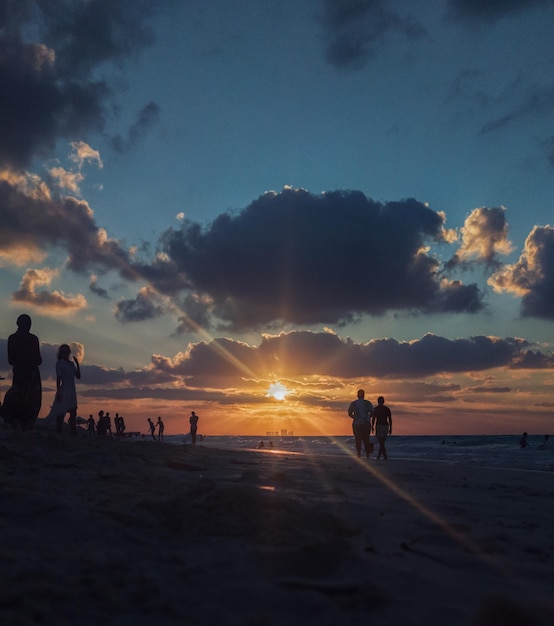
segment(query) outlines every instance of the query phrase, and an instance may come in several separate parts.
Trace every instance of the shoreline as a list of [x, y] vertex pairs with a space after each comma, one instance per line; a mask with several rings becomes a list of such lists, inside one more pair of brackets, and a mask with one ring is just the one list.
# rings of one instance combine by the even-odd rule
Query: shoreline
[[203, 445], [163, 445], [145, 440], [143, 446], [124, 445], [117, 439], [76, 438], [43, 431], [22, 432], [0, 431], [2, 566], [5, 582], [0, 591], [0, 619], [14, 626], [48, 623], [82, 625], [95, 623], [210, 626], [214, 624], [280, 626], [312, 623], [325, 626], [341, 623], [420, 626], [443, 622], [452, 626], [492, 626], [508, 608], [510, 616], [525, 615], [524, 626], [533, 618], [539, 626], [553, 623], [552, 582], [554, 578], [554, 485], [550, 473], [452, 464], [408, 460], [368, 461], [342, 456], [273, 454], [271, 450], [222, 449]]

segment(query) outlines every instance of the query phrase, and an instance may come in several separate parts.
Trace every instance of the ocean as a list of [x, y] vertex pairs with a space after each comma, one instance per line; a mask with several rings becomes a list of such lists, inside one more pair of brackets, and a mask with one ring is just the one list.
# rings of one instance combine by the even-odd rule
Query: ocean
[[[554, 472], [554, 440], [552, 439], [543, 447], [544, 436], [528, 436], [528, 447], [522, 449], [519, 444], [520, 435], [438, 436], [392, 436], [387, 437], [387, 450], [390, 462], [396, 460], [425, 460], [448, 463], [470, 464], [477, 466], [508, 468]], [[354, 439], [350, 436], [320, 437], [273, 437], [205, 436], [197, 445], [216, 448], [255, 449], [263, 442], [264, 449], [299, 454], [314, 455], [345, 455], [354, 453]], [[190, 442], [190, 435], [165, 436], [165, 443], [181, 444]], [[371, 437], [376, 446], [372, 458], [376, 457], [378, 445], [376, 439]]]

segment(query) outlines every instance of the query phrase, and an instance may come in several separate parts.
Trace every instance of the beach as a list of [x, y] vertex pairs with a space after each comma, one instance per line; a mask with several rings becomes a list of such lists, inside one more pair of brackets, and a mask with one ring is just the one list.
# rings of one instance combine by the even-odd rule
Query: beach
[[312, 624], [320, 626], [349, 624], [481, 626], [488, 625], [545, 625], [554, 623], [554, 472], [491, 468], [429, 461], [361, 459], [297, 454], [275, 450], [230, 450], [201, 445], [168, 445], [149, 440], [126, 441], [115, 438], [76, 437], [38, 429], [25, 433], [3, 428], [0, 432], [1, 486], [1, 561], [0, 623], [18, 626], [35, 624], [198, 625], [266, 626]]

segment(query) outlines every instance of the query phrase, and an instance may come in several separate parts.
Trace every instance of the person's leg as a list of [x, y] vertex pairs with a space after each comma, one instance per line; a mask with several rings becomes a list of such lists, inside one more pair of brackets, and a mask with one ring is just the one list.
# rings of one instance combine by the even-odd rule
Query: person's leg
[[62, 415], [58, 415], [56, 419], [56, 432], [61, 433], [62, 431], [64, 420], [65, 414], [60, 414]]
[[369, 458], [371, 449], [370, 446], [370, 428], [368, 424], [367, 428], [364, 428], [363, 433], [363, 438], [364, 446], [366, 454], [366, 458]]
[[381, 459], [379, 458], [383, 455], [385, 459], [386, 458], [386, 454], [384, 451], [384, 438], [382, 437], [378, 437], [379, 448], [378, 453], [377, 459]]
[[69, 420], [68, 420], [70, 427], [72, 436], [76, 436], [77, 435], [76, 422], [76, 410], [72, 410], [70, 413]]

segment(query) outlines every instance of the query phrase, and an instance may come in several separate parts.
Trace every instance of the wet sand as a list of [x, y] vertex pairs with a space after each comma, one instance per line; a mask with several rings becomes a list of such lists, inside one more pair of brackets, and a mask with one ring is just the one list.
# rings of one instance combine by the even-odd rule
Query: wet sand
[[211, 625], [263, 626], [312, 624], [322, 626], [374, 624], [383, 625], [550, 625], [554, 623], [554, 473], [491, 469], [443, 463], [295, 455], [264, 451], [222, 450], [209, 447], [78, 437], [37, 430], [27, 434], [4, 429], [0, 431], [0, 498], [1, 560], [0, 623], [13, 625]]

